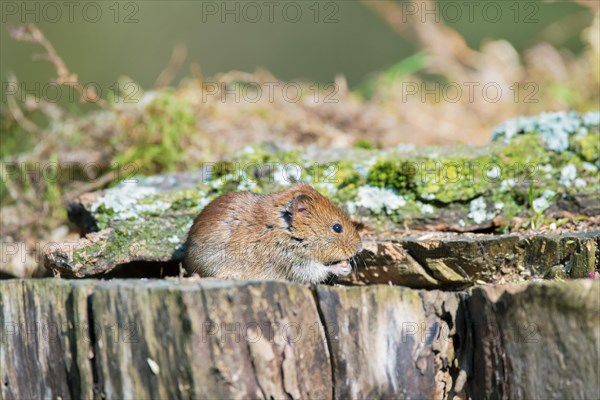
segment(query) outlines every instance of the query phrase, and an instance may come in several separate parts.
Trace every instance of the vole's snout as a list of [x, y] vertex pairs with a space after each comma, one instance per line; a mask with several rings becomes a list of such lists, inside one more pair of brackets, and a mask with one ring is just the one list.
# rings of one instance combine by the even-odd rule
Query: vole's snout
[[357, 254], [362, 250], [362, 242], [358, 240], [358, 244], [355, 240], [347, 240], [341, 245], [343, 250], [342, 250], [346, 257], [349, 258], [353, 257]]

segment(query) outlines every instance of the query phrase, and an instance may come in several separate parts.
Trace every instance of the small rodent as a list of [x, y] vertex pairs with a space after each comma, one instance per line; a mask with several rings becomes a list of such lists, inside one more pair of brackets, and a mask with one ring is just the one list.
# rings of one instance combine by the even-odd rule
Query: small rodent
[[298, 183], [286, 190], [266, 195], [261, 195], [248, 192], [232, 192], [221, 195], [206, 206], [195, 219], [188, 235], [184, 265], [188, 274], [198, 273], [202, 277], [213, 277], [227, 279], [287, 280], [305, 283], [316, 283], [322, 281], [330, 275], [348, 275], [352, 269], [348, 260], [362, 250], [361, 238], [347, 214], [306, 183]]

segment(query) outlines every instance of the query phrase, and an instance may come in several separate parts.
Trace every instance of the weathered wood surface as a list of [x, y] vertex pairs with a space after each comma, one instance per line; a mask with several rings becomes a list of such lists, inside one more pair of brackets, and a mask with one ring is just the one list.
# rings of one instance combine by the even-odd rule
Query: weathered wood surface
[[455, 293], [417, 291], [388, 286], [373, 286], [343, 290], [336, 288], [321, 286], [317, 290], [319, 303], [331, 348], [335, 399], [387, 398], [423, 398], [438, 399], [449, 398], [456, 386], [453, 381], [459, 371], [459, 358], [455, 350], [461, 343], [454, 341], [457, 335], [464, 335], [463, 321], [456, 321], [460, 295]]
[[588, 273], [598, 269], [600, 245], [600, 230], [583, 233], [571, 233], [560, 235], [547, 234], [528, 237], [516, 235], [503, 235], [484, 237], [471, 237], [467, 236], [441, 239], [427, 239], [405, 238], [392, 241], [366, 242], [360, 260], [357, 274], [336, 279], [338, 283], [355, 285], [384, 284], [401, 285], [418, 288], [462, 288], [470, 286], [479, 281], [488, 283], [525, 281], [531, 278], [552, 278], [556, 276], [563, 278], [585, 278]]
[[137, 283], [117, 282], [98, 287], [91, 299], [94, 325], [106, 329], [119, 323], [121, 327], [119, 340], [106, 336], [96, 341], [98, 386], [106, 398], [321, 398], [329, 396], [331, 381], [328, 351], [316, 308], [309, 290], [303, 287], [270, 282], [243, 284], [211, 282], [204, 284], [193, 283], [180, 286], [172, 282], [150, 282], [140, 288]]
[[0, 281], [0, 398], [248, 398], [431, 398], [448, 399], [489, 398], [591, 398], [600, 393], [599, 371], [600, 281], [537, 282], [518, 286], [490, 286], [473, 288], [468, 292], [423, 291], [389, 286], [309, 288], [282, 282], [244, 282], [204, 280], [142, 280], [78, 281], [49, 279]]
[[62, 398], [91, 398], [93, 393], [93, 367], [92, 363], [93, 351], [88, 318], [88, 297], [93, 289], [94, 281], [38, 280], [12, 280], [0, 282], [0, 325], [2, 329], [0, 337], [0, 398], [7, 399]]
[[523, 399], [591, 399], [600, 397], [600, 282], [587, 280], [571, 284], [481, 287], [473, 291], [468, 303], [474, 330], [474, 372], [471, 387], [474, 398]]

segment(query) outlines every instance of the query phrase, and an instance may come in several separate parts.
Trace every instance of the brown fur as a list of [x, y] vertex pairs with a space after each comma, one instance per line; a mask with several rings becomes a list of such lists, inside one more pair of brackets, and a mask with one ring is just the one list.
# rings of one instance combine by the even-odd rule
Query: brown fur
[[[334, 270], [324, 264], [348, 259], [356, 254], [362, 247], [361, 240], [350, 218], [330, 201], [307, 184], [301, 183], [281, 192], [265, 195], [259, 195], [247, 192], [226, 193], [208, 204], [196, 218], [190, 230], [186, 244], [185, 268], [189, 274], [197, 272], [200, 276], [239, 279], [282, 279], [303, 282], [318, 282], [326, 278]], [[331, 227], [336, 223], [342, 225], [343, 233], [336, 233]]]

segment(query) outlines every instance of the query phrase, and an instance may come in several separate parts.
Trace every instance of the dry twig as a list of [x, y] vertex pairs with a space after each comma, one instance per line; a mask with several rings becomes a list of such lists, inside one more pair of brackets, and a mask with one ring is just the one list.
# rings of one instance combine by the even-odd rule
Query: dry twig
[[55, 83], [72, 87], [79, 92], [81, 103], [93, 103], [103, 108], [108, 108], [108, 102], [100, 97], [92, 85], [85, 86], [80, 83], [76, 74], [70, 72], [62, 59], [57, 53], [53, 45], [46, 38], [38, 27], [34, 23], [30, 23], [12, 28], [9, 28], [9, 33], [14, 40], [30, 42], [39, 44], [46, 50], [46, 54], [36, 55], [33, 59], [46, 61], [50, 63], [55, 67], [57, 75]]
[[156, 80], [154, 84], [155, 89], [168, 86], [174, 79], [177, 73], [180, 69], [184, 62], [187, 56], [187, 47], [183, 44], [179, 44], [174, 47], [169, 63], [166, 68], [162, 71]]

